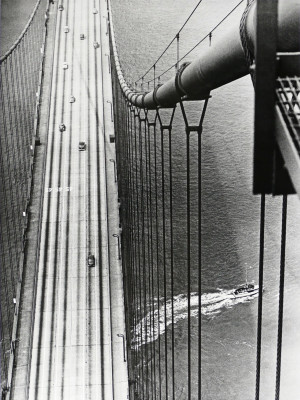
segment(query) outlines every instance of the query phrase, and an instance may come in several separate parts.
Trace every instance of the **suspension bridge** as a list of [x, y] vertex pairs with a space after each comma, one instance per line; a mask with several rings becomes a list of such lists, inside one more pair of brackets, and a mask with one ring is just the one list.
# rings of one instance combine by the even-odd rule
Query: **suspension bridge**
[[[163, 75], [170, 71], [157, 72], [158, 59], [141, 78], [129, 84], [121, 67], [115, 34], [113, 9], [109, 0], [52, 1], [39, 0], [19, 38], [1, 60], [1, 337], [1, 381], [2, 399], [194, 399], [201, 398], [201, 313], [210, 311], [200, 302], [202, 291], [201, 264], [202, 130], [212, 90], [250, 73], [256, 90], [253, 193], [261, 195], [258, 266], [259, 270], [255, 384], [250, 398], [260, 399], [262, 343], [266, 194], [283, 195], [280, 255], [277, 341], [273, 398], [280, 399], [283, 328], [283, 312], [288, 194], [300, 193], [300, 151], [299, 100], [300, 84], [299, 1], [258, 1], [239, 2], [224, 19], [230, 16], [241, 3], [245, 8], [242, 18], [221, 41], [211, 44], [212, 34], [219, 24], [204, 37], [210, 44], [195, 61], [188, 63], [179, 54], [181, 28], [173, 40], [177, 47], [174, 76], [162, 83]], [[187, 325], [181, 340], [176, 336], [175, 325], [181, 321]], [[234, 297], [234, 291], [225, 291], [221, 301]], [[186, 357], [182, 357], [182, 342], [186, 343]], [[182, 143], [180, 156], [175, 148], [177, 142]], [[180, 271], [180, 284], [174, 280]], [[175, 161], [179, 157], [181, 161], [179, 169]]]

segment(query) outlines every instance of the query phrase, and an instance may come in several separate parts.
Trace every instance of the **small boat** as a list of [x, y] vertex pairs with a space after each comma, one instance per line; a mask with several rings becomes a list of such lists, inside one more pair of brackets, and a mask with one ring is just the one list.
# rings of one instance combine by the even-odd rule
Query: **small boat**
[[252, 296], [258, 294], [259, 288], [259, 286], [257, 285], [247, 283], [245, 284], [240, 286], [232, 291], [232, 294], [234, 298], [239, 298], [243, 297]]

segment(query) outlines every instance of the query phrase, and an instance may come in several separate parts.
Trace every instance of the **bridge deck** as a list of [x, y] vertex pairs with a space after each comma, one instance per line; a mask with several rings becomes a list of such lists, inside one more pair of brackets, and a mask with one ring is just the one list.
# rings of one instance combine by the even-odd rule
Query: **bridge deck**
[[[109, 141], [109, 135], [113, 133], [111, 109], [111, 82], [106, 54], [109, 50], [106, 22], [104, 18], [107, 14], [105, 1], [83, 0], [76, 1], [64, 0], [64, 11], [58, 11], [54, 55], [45, 180], [35, 316], [29, 387], [29, 399], [127, 399], [127, 367], [123, 354], [123, 338], [118, 333], [125, 334], [121, 263], [118, 259], [118, 249], [116, 239], [111, 233], [119, 233], [117, 190], [114, 177], [114, 164], [108, 160], [115, 157], [114, 146]], [[87, 259], [89, 252], [95, 256], [95, 267], [87, 267]], [[86, 142], [86, 151], [79, 151], [79, 141]], [[60, 133], [59, 125], [63, 122], [67, 129]], [[100, 42], [100, 48], [94, 48], [94, 41]], [[68, 69], [63, 69], [63, 62], [68, 62]], [[75, 103], [69, 102], [72, 94], [75, 98]], [[85, 36], [84, 40], [79, 39], [81, 34]], [[93, 13], [94, 7], [99, 12]]]

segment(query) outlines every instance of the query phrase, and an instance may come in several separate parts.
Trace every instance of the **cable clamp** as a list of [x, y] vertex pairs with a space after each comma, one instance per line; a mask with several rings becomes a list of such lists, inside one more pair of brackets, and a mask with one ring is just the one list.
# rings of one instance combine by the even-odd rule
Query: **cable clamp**
[[157, 90], [164, 84], [159, 84], [154, 88], [153, 93], [153, 99], [157, 107], [158, 105], [159, 107], [159, 103], [157, 97]]
[[188, 62], [184, 62], [177, 71], [176, 73], [175, 80], [175, 84], [176, 90], [179, 96], [181, 97], [185, 95], [186, 95], [186, 93], [183, 88], [181, 82], [181, 76], [186, 67], [190, 65], [192, 63]]

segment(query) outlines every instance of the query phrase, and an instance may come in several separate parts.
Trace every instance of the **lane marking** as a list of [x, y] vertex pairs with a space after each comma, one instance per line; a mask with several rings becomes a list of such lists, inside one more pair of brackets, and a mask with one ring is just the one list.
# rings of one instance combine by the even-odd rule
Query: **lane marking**
[[67, 192], [72, 191], [72, 187], [65, 186], [67, 187], [47, 187], [45, 190], [46, 194], [48, 191], [48, 193], [55, 192], [60, 192], [65, 191]]

